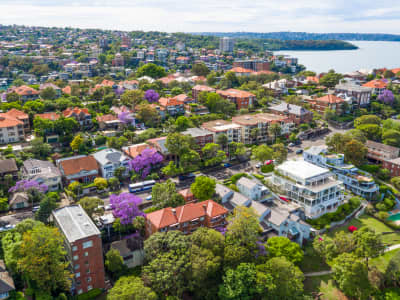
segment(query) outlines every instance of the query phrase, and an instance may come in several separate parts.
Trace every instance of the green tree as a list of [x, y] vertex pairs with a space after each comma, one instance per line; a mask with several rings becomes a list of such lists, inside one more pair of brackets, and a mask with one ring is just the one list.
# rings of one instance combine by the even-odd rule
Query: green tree
[[195, 64], [194, 64], [191, 71], [192, 71], [192, 73], [198, 76], [202, 76], [206, 77], [210, 72], [209, 68], [203, 63], [197, 63]]
[[177, 157], [182, 155], [185, 153], [189, 152], [189, 151], [193, 146], [194, 142], [192, 137], [183, 135], [179, 133], [172, 133], [167, 136], [167, 137], [165, 145], [168, 150], [169, 153], [176, 156]]
[[110, 189], [115, 191], [115, 190], [119, 189], [120, 185], [120, 182], [118, 178], [117, 177], [113, 177], [108, 179], [108, 185], [110, 188]]
[[133, 109], [143, 101], [144, 97], [144, 92], [141, 90], [126, 90], [121, 96], [121, 103], [127, 106], [127, 107], [131, 107]]
[[357, 126], [357, 129], [363, 132], [367, 139], [373, 140], [375, 141], [379, 141], [381, 140], [382, 132], [380, 125], [372, 124], [362, 124], [364, 125]]
[[319, 81], [320, 84], [329, 88], [332, 88], [336, 86], [342, 78], [342, 75], [338, 73], [336, 73], [332, 70], [330, 70], [327, 74], [321, 77]]
[[69, 289], [71, 275], [68, 269], [68, 263], [65, 262], [66, 251], [64, 249], [64, 241], [58, 229], [41, 225], [35, 227], [30, 231], [23, 234], [23, 238], [19, 252], [18, 267], [19, 271], [24, 274], [24, 277], [34, 282], [40, 290], [50, 292], [58, 290], [65, 291]]
[[165, 233], [156, 233], [151, 235], [144, 243], [144, 247], [145, 257], [146, 261], [150, 261], [154, 259], [157, 255], [166, 253], [171, 252], [179, 254], [188, 252], [189, 247], [189, 241], [186, 235], [179, 231], [169, 231]]
[[99, 177], [94, 179], [94, 183], [97, 189], [100, 190], [104, 190], [108, 187], [108, 183], [106, 179], [104, 178]]
[[199, 176], [197, 177], [196, 177], [195, 181], [191, 186], [190, 188], [195, 198], [196, 198], [201, 201], [211, 199], [212, 197], [215, 193], [216, 184], [215, 180], [209, 177], [205, 176]]
[[3, 212], [8, 210], [9, 208], [8, 202], [8, 198], [7, 197], [4, 197], [0, 198], [0, 211], [4, 211]]
[[223, 235], [219, 232], [213, 229], [208, 228], [204, 227], [199, 227], [194, 233], [189, 236], [191, 244], [201, 248], [210, 250], [215, 256], [223, 257], [224, 247], [224, 239]]
[[399, 147], [400, 145], [400, 131], [390, 129], [388, 130], [384, 130], [382, 136], [382, 140], [384, 144], [396, 147]]
[[326, 137], [325, 142], [328, 147], [328, 150], [337, 153], [343, 153], [344, 151], [344, 147], [348, 142], [352, 140], [350, 136], [344, 135], [340, 133], [335, 133], [331, 136]]
[[93, 218], [94, 213], [101, 211], [98, 207], [104, 205], [104, 202], [100, 199], [96, 197], [83, 197], [78, 202], [88, 215], [89, 217]]
[[176, 207], [184, 204], [185, 202], [184, 198], [180, 194], [176, 192], [176, 187], [174, 181], [168, 180], [164, 183], [157, 183], [153, 186], [152, 193], [152, 202], [154, 207], [161, 209], [167, 207]]
[[40, 159], [42, 159], [47, 158], [47, 157], [51, 152], [52, 149], [50, 144], [44, 143], [42, 138], [36, 138], [31, 141], [31, 147], [30, 152], [34, 154], [35, 158]]
[[273, 150], [269, 147], [266, 145], [260, 145], [258, 146], [253, 148], [252, 151], [252, 155], [253, 159], [258, 160], [256, 161], [264, 162], [273, 158]]
[[350, 162], [355, 165], [358, 166], [362, 165], [365, 161], [368, 150], [365, 145], [360, 142], [356, 140], [352, 140], [345, 144], [344, 151], [345, 160]]
[[173, 161], [170, 161], [166, 166], [161, 169], [162, 173], [167, 176], [172, 177], [173, 177], [181, 173], [181, 170], [177, 167]]
[[48, 220], [53, 210], [57, 208], [58, 204], [56, 203], [56, 199], [51, 197], [45, 196], [40, 202], [39, 210], [37, 211], [35, 215], [35, 219], [44, 223], [48, 223]]
[[368, 261], [370, 257], [374, 257], [378, 256], [383, 253], [384, 247], [382, 240], [381, 234], [378, 234], [373, 230], [368, 227], [363, 227], [353, 233], [353, 237], [356, 243], [355, 255], [365, 259], [367, 267], [368, 269]]
[[276, 123], [271, 124], [268, 128], [269, 134], [273, 136], [273, 140], [275, 143], [276, 138], [281, 134], [282, 129], [280, 125]]
[[123, 272], [125, 268], [124, 262], [122, 257], [117, 249], [111, 248], [106, 254], [106, 256], [105, 265], [107, 269], [113, 276], [115, 278]]
[[357, 128], [362, 125], [371, 124], [379, 125], [379, 127], [382, 123], [382, 121], [378, 116], [374, 115], [364, 115], [360, 117], [359, 117], [354, 120], [354, 126]]
[[184, 153], [180, 156], [180, 169], [181, 169], [183, 173], [192, 172], [196, 170], [199, 166], [200, 162], [200, 155], [194, 150], [189, 150], [188, 152]]
[[304, 276], [300, 269], [291, 262], [284, 257], [275, 257], [266, 262], [265, 264], [257, 266], [257, 270], [265, 274], [269, 274], [272, 278], [272, 283], [268, 284], [272, 287], [268, 292], [268, 299], [295, 299], [300, 297], [303, 293], [303, 286]]
[[218, 144], [212, 143], [207, 143], [202, 149], [202, 156], [204, 160], [204, 165], [207, 166], [214, 166], [220, 164], [226, 159], [226, 155], [224, 151], [220, 150], [220, 148]]
[[370, 283], [368, 279], [368, 270], [366, 264], [364, 263], [358, 258], [352, 254], [347, 253], [343, 253], [334, 260], [332, 266], [333, 276], [339, 287], [347, 296], [354, 297], [357, 299], [368, 299], [371, 292], [371, 287]]
[[51, 88], [53, 87], [48, 87], [44, 89], [40, 92], [40, 94], [41, 98], [47, 100], [53, 100], [55, 99], [57, 95], [55, 89]]
[[226, 134], [220, 134], [217, 136], [217, 140], [216, 142], [219, 146], [220, 144], [221, 149], [225, 149], [227, 147], [228, 143], [228, 138]]
[[303, 258], [303, 252], [298, 243], [292, 242], [286, 237], [273, 237], [267, 240], [266, 249], [268, 253], [269, 257], [273, 258], [274, 257], [284, 257], [291, 262], [295, 264], [301, 262]]
[[385, 276], [386, 281], [390, 284], [388, 285], [398, 286], [400, 282], [400, 252], [396, 252], [392, 258], [390, 260], [386, 269]]
[[116, 283], [113, 288], [109, 290], [107, 297], [108, 300], [158, 300], [157, 294], [148, 287], [144, 286], [143, 282], [140, 278], [133, 276], [124, 276], [119, 279]]
[[125, 175], [126, 168], [121, 166], [121, 167], [116, 168], [114, 171], [114, 177], [116, 177], [120, 182], [123, 181], [123, 180], [125, 176], [124, 173]]
[[286, 160], [288, 152], [284, 144], [280, 143], [279, 144], [275, 144], [272, 146], [273, 154], [273, 159], [279, 164], [280, 164]]
[[191, 127], [191, 123], [189, 119], [187, 117], [183, 116], [180, 116], [176, 119], [175, 124], [177, 127], [178, 132], [179, 131], [183, 131], [190, 127]]
[[166, 72], [164, 68], [160, 66], [158, 66], [152, 63], [148, 63], [138, 68], [136, 72], [136, 76], [139, 77], [148, 76], [152, 78], [157, 79], [166, 76]]
[[161, 118], [159, 112], [154, 108], [148, 104], [141, 104], [137, 106], [137, 112], [136, 116], [138, 120], [142, 121], [146, 126], [151, 127], [155, 127], [159, 125]]

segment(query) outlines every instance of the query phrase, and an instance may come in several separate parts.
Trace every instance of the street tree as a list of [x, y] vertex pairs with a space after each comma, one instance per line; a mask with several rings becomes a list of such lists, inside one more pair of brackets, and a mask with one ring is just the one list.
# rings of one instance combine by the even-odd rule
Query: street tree
[[256, 160], [262, 162], [264, 162], [273, 158], [273, 150], [269, 147], [266, 145], [260, 145], [258, 146], [253, 148], [252, 151], [252, 157]]
[[157, 183], [153, 186], [152, 191], [152, 202], [154, 207], [161, 209], [167, 207], [176, 207], [184, 204], [185, 202], [184, 198], [180, 194], [176, 192], [176, 187], [174, 181], [168, 180], [164, 183]]
[[131, 276], [125, 276], [121, 277], [109, 291], [107, 298], [109, 300], [157, 300], [158, 298], [157, 294], [148, 287], [144, 285], [143, 281], [139, 277]]
[[267, 240], [266, 247], [267, 252], [269, 257], [273, 258], [274, 257], [284, 257], [291, 262], [296, 264], [302, 261], [303, 257], [303, 252], [298, 243], [290, 241], [288, 238], [280, 236], [282, 237], [273, 237]]
[[190, 188], [195, 198], [196, 198], [200, 201], [211, 199], [214, 194], [215, 194], [216, 182], [215, 180], [209, 177], [205, 176], [199, 176], [197, 177], [196, 177], [195, 181], [191, 186]]

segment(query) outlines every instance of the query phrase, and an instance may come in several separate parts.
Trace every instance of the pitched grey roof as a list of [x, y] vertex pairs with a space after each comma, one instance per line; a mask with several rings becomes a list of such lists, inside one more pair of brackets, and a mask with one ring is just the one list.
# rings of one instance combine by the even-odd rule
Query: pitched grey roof
[[242, 177], [238, 180], [237, 184], [239, 184], [243, 186], [244, 186], [249, 189], [253, 189], [255, 186], [259, 185], [259, 183], [255, 181], [243, 176], [244, 177]]
[[8, 272], [6, 268], [5, 264], [3, 260], [0, 260], [0, 294], [9, 292], [15, 290], [15, 287], [13, 279]]
[[1, 160], [0, 161], [0, 173], [3, 173], [14, 172], [18, 171], [18, 166], [17, 168], [16, 162], [14, 158], [9, 159]]
[[80, 205], [70, 205], [54, 210], [53, 213], [54, 218], [60, 229], [69, 242], [72, 243], [78, 240], [82, 239], [96, 235], [100, 235], [100, 231], [93, 222]]
[[[43, 178], [44, 177], [51, 178], [57, 176], [61, 176], [61, 172], [60, 171], [53, 163], [49, 161], [45, 161], [34, 159], [29, 159], [25, 161], [24, 161], [23, 165], [24, 171], [24, 175], [28, 176], [30, 180], [31, 179]], [[32, 172], [32, 170], [37, 170], [36, 172]]]
[[199, 128], [189, 128], [185, 131], [181, 133], [184, 135], [189, 135], [193, 137], [199, 137], [208, 135], [212, 134], [211, 132], [205, 129]]
[[269, 107], [270, 111], [271, 110], [282, 112], [288, 112], [299, 116], [304, 115], [310, 113], [310, 111], [300, 106], [292, 104], [289, 104], [285, 102], [281, 102], [281, 103], [274, 106]]
[[372, 88], [358, 85], [351, 83], [340, 83], [335, 86], [336, 91], [337, 90], [344, 90], [353, 92], [371, 92], [372, 90]]
[[93, 157], [102, 165], [104, 165], [110, 162], [113, 163], [118, 163], [128, 159], [128, 157], [120, 151], [110, 148], [99, 151], [93, 154]]

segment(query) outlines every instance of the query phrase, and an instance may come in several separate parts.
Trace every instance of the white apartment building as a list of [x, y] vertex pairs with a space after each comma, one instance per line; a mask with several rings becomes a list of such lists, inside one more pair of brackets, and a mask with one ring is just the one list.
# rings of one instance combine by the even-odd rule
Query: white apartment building
[[121, 167], [125, 168], [124, 175], [125, 176], [129, 175], [128, 164], [130, 158], [120, 151], [110, 148], [108, 148], [95, 153], [92, 155], [98, 163], [101, 174], [103, 178], [108, 179], [115, 177], [114, 173], [117, 168]]
[[334, 175], [327, 169], [323, 168], [302, 160], [296, 161], [287, 161], [277, 167], [271, 179], [272, 183], [281, 190], [289, 200], [294, 202], [304, 208], [306, 217], [311, 218], [316, 218], [328, 212], [332, 212], [336, 211], [337, 207], [343, 203], [344, 195], [344, 187], [342, 182], [335, 179]]
[[23, 121], [19, 120], [15, 117], [8, 115], [10, 114], [4, 113], [0, 113], [0, 144], [6, 144], [21, 141], [25, 140], [24, 139], [24, 125]]

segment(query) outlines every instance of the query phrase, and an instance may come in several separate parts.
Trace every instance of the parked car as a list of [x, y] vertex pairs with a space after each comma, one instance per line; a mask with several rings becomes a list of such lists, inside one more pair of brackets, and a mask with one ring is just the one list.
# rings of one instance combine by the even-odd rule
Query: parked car
[[149, 201], [152, 200], [152, 195], [150, 195], [146, 197], [145, 200]]
[[288, 146], [291, 147], [295, 146], [296, 145], [292, 142], [293, 143], [289, 143]]
[[105, 207], [104, 205], [104, 210], [107, 211], [113, 210], [112, 209], [111, 205], [106, 205]]
[[222, 165], [226, 168], [228, 168], [232, 166], [230, 163], [225, 163]]
[[179, 181], [194, 180], [196, 176], [194, 175], [196, 174], [190, 173], [189, 174], [183, 175], [179, 175]]
[[38, 211], [40, 208], [40, 206], [34, 206], [32, 210], [33, 213], [34, 211], [34, 213]]
[[257, 163], [255, 166], [257, 168], [259, 168], [263, 165], [261, 163]]
[[300, 149], [296, 151], [297, 156], [298, 155], [303, 153], [303, 149]]

